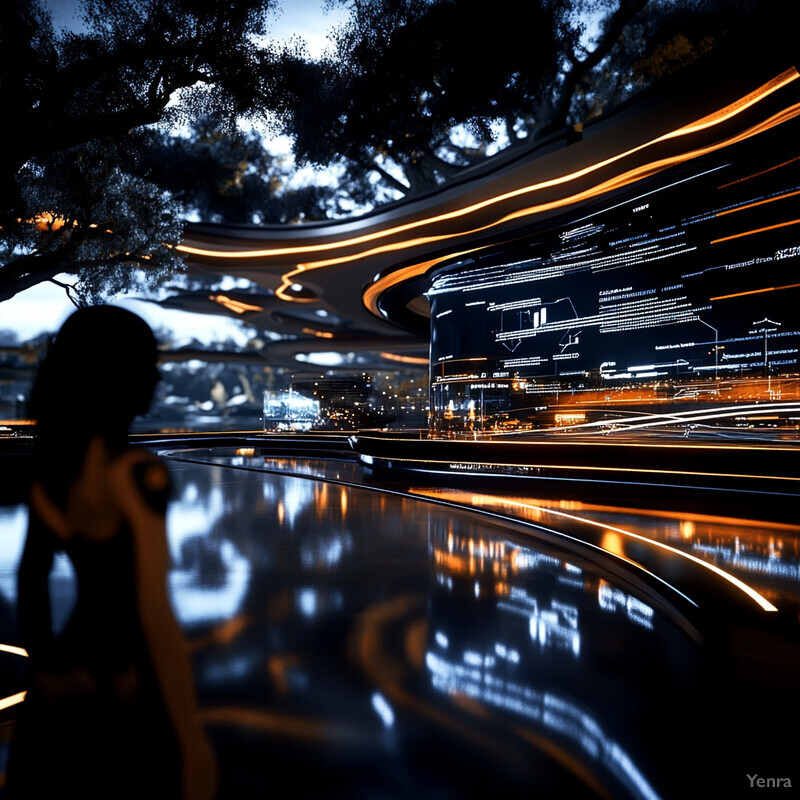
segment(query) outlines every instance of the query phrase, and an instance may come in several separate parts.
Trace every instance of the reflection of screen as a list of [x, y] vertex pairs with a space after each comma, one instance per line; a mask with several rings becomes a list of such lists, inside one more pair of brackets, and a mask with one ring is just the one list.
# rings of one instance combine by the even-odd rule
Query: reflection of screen
[[480, 402], [484, 414], [516, 406], [535, 406], [567, 392], [600, 402], [611, 392], [646, 389], [662, 397], [691, 396], [715, 381], [728, 400], [751, 399], [754, 380], [797, 376], [800, 322], [800, 159], [794, 153], [798, 124], [790, 122], [775, 131], [692, 162], [689, 170], [663, 172], [654, 183], [641, 183], [625, 198], [616, 198], [601, 209], [583, 209], [559, 225], [436, 274], [429, 293], [432, 315], [432, 380], [434, 407], [439, 415]]
[[[494, 717], [510, 719], [517, 729], [562, 749], [614, 797], [659, 797], [641, 760], [640, 741], [631, 738], [618, 703], [607, 704], [606, 672], [589, 667], [593, 660], [602, 660], [611, 642], [636, 641], [637, 659], [658, 661], [654, 648], [668, 642], [671, 653], [682, 652], [683, 664], [691, 663], [691, 642], [657, 610], [618, 586], [610, 583], [591, 568], [544, 546], [529, 547], [498, 538], [477, 540], [434, 522], [429, 531], [429, 552], [435, 568], [435, 586], [431, 589], [428, 612], [431, 634], [425, 654], [425, 666], [433, 689], [453, 698], [468, 698], [487, 726]], [[627, 691], [633, 690], [634, 682], [623, 681]], [[631, 710], [637, 703], [623, 702], [624, 707]]]

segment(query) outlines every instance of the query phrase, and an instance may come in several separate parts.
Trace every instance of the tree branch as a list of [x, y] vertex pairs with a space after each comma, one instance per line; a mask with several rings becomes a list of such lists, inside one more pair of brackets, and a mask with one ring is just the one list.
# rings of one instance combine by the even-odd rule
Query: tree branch
[[375, 171], [393, 188], [400, 192], [404, 195], [408, 195], [412, 191], [411, 187], [403, 183], [384, 169], [374, 160], [374, 159], [369, 163], [369, 168]]
[[0, 302], [10, 299], [20, 292], [44, 282], [51, 280], [65, 269], [65, 257], [63, 249], [46, 253], [34, 253], [18, 257], [0, 267]]
[[54, 278], [49, 278], [50, 282], [64, 289], [68, 298], [73, 304], [77, 308], [81, 307], [80, 306], [79, 302], [72, 296], [71, 291], [75, 291], [75, 285], [69, 284], [59, 281]]
[[574, 94], [580, 81], [605, 58], [618, 41], [625, 27], [647, 4], [649, 0], [620, 0], [619, 6], [609, 20], [600, 41], [593, 51], [581, 61], [573, 59], [571, 69], [565, 76], [549, 122], [536, 131], [537, 138], [546, 136], [565, 127]]

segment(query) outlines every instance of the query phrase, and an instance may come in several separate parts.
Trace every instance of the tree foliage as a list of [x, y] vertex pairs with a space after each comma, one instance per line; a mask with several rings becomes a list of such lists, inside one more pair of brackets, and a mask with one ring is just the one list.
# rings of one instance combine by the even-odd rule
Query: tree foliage
[[757, 4], [746, 0], [536, 0], [521, 6], [511, 0], [498, 0], [489, 6], [476, 0], [329, 0], [329, 5], [344, 5], [351, 10], [351, 19], [336, 32], [330, 54], [319, 60], [283, 64], [289, 92], [282, 118], [295, 143], [297, 159], [318, 164], [345, 163], [355, 185], [378, 196], [374, 181], [379, 180], [392, 197], [410, 196], [431, 191], [466, 168], [485, 159], [491, 149], [563, 133], [716, 46], [734, 24], [740, 24]]
[[[312, 60], [298, 42], [281, 47], [268, 43], [268, 10], [281, 0], [241, 0], [209, 3], [198, 0], [80, 0], [83, 28], [56, 31], [42, 0], [9, 0], [0, 19], [0, 102], [8, 121], [0, 170], [0, 300], [63, 272], [77, 276], [71, 294], [81, 303], [124, 290], [142, 278], [152, 283], [182, 266], [175, 249], [186, 215], [221, 223], [285, 223], [342, 215], [345, 202], [362, 208], [385, 200], [428, 193], [501, 147], [561, 134], [715, 47], [732, 27], [746, 25], [757, 0], [531, 0], [527, 4], [498, 0], [490, 6], [475, 0], [326, 0], [350, 9], [350, 20], [336, 30], [327, 56]], [[236, 128], [240, 120], [276, 121], [292, 139], [298, 163], [343, 170], [339, 185], [289, 189], [290, 168], [264, 150], [259, 138]]]
[[[449, 0], [443, 3], [426, 0], [380, 0], [349, 3], [353, 17], [335, 35], [333, 54], [318, 62], [299, 65], [288, 78], [296, 101], [285, 118], [295, 139], [295, 155], [302, 161], [329, 163], [340, 157], [352, 165], [373, 170], [400, 191], [431, 189], [459, 169], [484, 157], [483, 146], [493, 138], [492, 125], [508, 109], [519, 105], [524, 97], [546, 90], [555, 78], [559, 54], [571, 44], [577, 32], [566, 23], [571, 6], [568, 0], [549, 0], [526, 5], [526, 25], [509, 25], [507, 21], [518, 14], [519, 6], [509, 0], [501, 0], [490, 10], [478, 0]], [[453, 142], [452, 132], [461, 125], [481, 144], [472, 151]], [[388, 165], [402, 165], [407, 185]]]
[[181, 262], [170, 246], [178, 242], [182, 227], [182, 210], [160, 187], [129, 170], [130, 154], [112, 139], [99, 139], [68, 150], [30, 161], [20, 171], [17, 177], [22, 205], [32, 211], [25, 220], [7, 227], [0, 241], [0, 287], [8, 287], [12, 294], [64, 272], [78, 277], [71, 296], [85, 302], [97, 302], [102, 296], [120, 293], [130, 285], [136, 266], [145, 271], [152, 283], [180, 268]]
[[286, 224], [325, 219], [336, 210], [337, 191], [333, 187], [312, 185], [296, 188], [292, 185], [293, 167], [285, 157], [277, 157], [265, 148], [262, 137], [256, 132], [230, 129], [209, 117], [201, 117], [193, 121], [184, 136], [164, 133], [143, 144], [141, 152], [142, 167], [149, 178], [169, 191], [172, 197], [181, 202], [190, 216], [205, 222], [228, 224]]
[[85, 276], [93, 269], [110, 293], [125, 285], [126, 265], [137, 264], [151, 277], [177, 266], [172, 246], [181, 234], [175, 204], [161, 189], [135, 172], [122, 154], [130, 132], [158, 123], [174, 125], [210, 113], [228, 122], [261, 114], [271, 101], [278, 57], [259, 43], [267, 33], [267, 12], [273, 0], [238, 0], [234, 3], [205, 3], [194, 0], [81, 0], [83, 29], [57, 31], [40, 0], [10, 0], [0, 20], [0, 99], [7, 121], [0, 173], [0, 223], [1, 227], [0, 300], [62, 271], [80, 273], [79, 290], [86, 301], [94, 297]]

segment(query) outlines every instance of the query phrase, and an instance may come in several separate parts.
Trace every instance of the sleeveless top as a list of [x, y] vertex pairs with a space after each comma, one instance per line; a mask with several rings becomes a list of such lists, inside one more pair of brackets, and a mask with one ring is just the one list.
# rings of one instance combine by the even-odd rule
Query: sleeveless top
[[[177, 744], [149, 656], [140, 616], [133, 527], [136, 515], [164, 514], [169, 489], [166, 468], [148, 452], [129, 450], [112, 457], [100, 438], [91, 440], [78, 475], [66, 492], [66, 501], [56, 505], [38, 480], [31, 487], [29, 529], [19, 573], [19, 614], [21, 638], [30, 655], [30, 688], [20, 713], [10, 755], [6, 796], [30, 797], [55, 789], [51, 781], [68, 787], [73, 779], [84, 797], [133, 797], [145, 790], [154, 770], [164, 771], [163, 789], [179, 785]], [[47, 578], [55, 552], [66, 552], [74, 567], [78, 591], [76, 605], [60, 634], [52, 632]], [[176, 796], [177, 788], [165, 791], [163, 797]], [[163, 527], [153, 535], [164, 536]]]

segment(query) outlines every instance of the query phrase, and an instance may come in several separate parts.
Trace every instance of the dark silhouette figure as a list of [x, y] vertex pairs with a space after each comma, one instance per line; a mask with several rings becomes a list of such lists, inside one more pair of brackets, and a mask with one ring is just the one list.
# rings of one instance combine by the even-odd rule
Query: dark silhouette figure
[[[146, 412], [158, 377], [155, 340], [148, 326], [137, 316], [120, 308], [97, 306], [79, 310], [67, 320], [47, 351], [31, 395], [31, 412], [37, 423], [37, 443], [29, 503], [29, 529], [18, 576], [19, 632], [29, 655], [29, 686], [12, 743], [6, 795], [26, 798], [73, 794], [82, 798], [212, 798], [216, 784], [215, 761], [199, 724], [188, 655], [168, 600], [166, 585], [168, 559], [165, 520], [169, 480], [165, 467], [151, 453], [130, 446], [127, 432], [135, 415]], [[76, 606], [61, 632], [52, 631], [48, 577], [55, 552], [66, 551], [75, 569], [78, 591]]]

